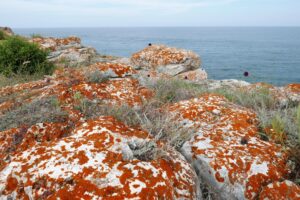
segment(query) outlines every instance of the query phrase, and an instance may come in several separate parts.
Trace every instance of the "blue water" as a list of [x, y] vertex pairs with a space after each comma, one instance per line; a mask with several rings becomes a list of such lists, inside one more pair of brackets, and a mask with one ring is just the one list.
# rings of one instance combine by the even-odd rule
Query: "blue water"
[[[128, 57], [133, 53], [143, 48], [149, 43], [160, 43], [168, 45], [192, 50], [199, 54], [202, 60], [203, 68], [207, 71], [210, 78], [215, 79], [242, 79], [251, 82], [266, 82], [278, 85], [284, 85], [293, 82], [300, 82], [300, 27], [272, 28], [253, 28], [247, 27], [243, 28], [225, 27], [220, 28], [206, 27], [192, 28], [63, 28], [41, 29], [15, 29], [15, 32], [22, 35], [40, 34], [45, 36], [64, 37], [71, 35], [79, 36], [84, 44], [95, 47], [100, 54], [105, 54]], [[246, 70], [250, 73], [250, 77], [244, 77], [243, 74]]]

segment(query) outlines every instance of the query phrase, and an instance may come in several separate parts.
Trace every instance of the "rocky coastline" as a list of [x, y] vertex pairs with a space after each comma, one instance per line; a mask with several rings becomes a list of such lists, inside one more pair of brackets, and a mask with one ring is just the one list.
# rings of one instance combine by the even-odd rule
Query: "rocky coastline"
[[[28, 40], [51, 52], [47, 58], [58, 66], [53, 75], [44, 77], [44, 79], [0, 88], [0, 120], [8, 122], [0, 127], [0, 199], [77, 199], [226, 199], [295, 200], [300, 199], [300, 185], [290, 180], [290, 175], [299, 170], [293, 166], [289, 150], [274, 136], [271, 128], [265, 133], [270, 134], [266, 139], [261, 136], [258, 115], [253, 109], [236, 104], [217, 92], [221, 89], [232, 91], [267, 91], [277, 103], [278, 107], [283, 108], [291, 104], [300, 105], [300, 83], [292, 83], [286, 86], [278, 87], [263, 83], [252, 84], [238, 80], [209, 80], [209, 76], [201, 66], [201, 58], [192, 51], [161, 45], [152, 44], [128, 58], [99, 55], [94, 48], [82, 46], [80, 38], [70, 37], [61, 39], [53, 38], [35, 37]], [[177, 87], [187, 86], [200, 88], [204, 91], [194, 96], [183, 92], [178, 101], [173, 97], [165, 96], [171, 99], [168, 103], [162, 104], [154, 101], [160, 88], [156, 86], [161, 80], [180, 83]], [[150, 102], [157, 107], [149, 107], [143, 119], [145, 127], [152, 117], [165, 122], [158, 131], [156, 126], [148, 129], [117, 118], [113, 108], [126, 105], [127, 118], [141, 118], [138, 114]], [[27, 116], [33, 118], [35, 113], [40, 114], [34, 123], [17, 119]], [[55, 120], [43, 120], [46, 115], [55, 116]], [[177, 131], [165, 127], [176, 125]], [[40, 110], [33, 106], [38, 104], [43, 106]]]

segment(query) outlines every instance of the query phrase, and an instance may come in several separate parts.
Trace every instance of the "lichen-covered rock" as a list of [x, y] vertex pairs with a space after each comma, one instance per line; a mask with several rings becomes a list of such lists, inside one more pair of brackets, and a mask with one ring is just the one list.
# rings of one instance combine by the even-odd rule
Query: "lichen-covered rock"
[[92, 65], [87, 69], [93, 71], [98, 70], [102, 72], [107, 74], [110, 78], [122, 78], [126, 76], [131, 76], [137, 73], [136, 70], [135, 70], [129, 65], [118, 63], [104, 63], [100, 62]]
[[185, 125], [198, 129], [194, 137], [183, 145], [182, 150], [183, 155], [195, 166], [201, 177], [207, 184], [214, 188], [214, 192], [224, 199], [256, 199], [262, 187], [268, 183], [282, 179], [288, 173], [289, 169], [286, 164], [287, 160], [287, 153], [282, 151], [282, 147], [270, 141], [269, 142], [261, 140], [257, 135], [257, 127], [256, 116], [252, 111], [228, 102], [224, 97], [217, 95], [210, 94], [194, 99], [180, 102], [172, 105], [169, 109], [185, 119], [181, 122]]
[[293, 83], [295, 84], [290, 84], [282, 88], [283, 91], [286, 95], [289, 100], [296, 102], [300, 102], [300, 83]]
[[162, 45], [153, 45], [148, 47], [147, 47], [141, 51], [136, 53], [132, 55], [131, 60], [132, 63], [136, 66], [146, 68], [155, 68], [163, 66], [173, 65], [177, 65], [181, 64], [181, 65], [186, 67], [186, 70], [190, 70], [199, 68], [201, 63], [198, 55], [191, 51], [180, 49], [173, 48]]
[[143, 161], [133, 157], [130, 159], [124, 159], [124, 155], [133, 154], [131, 147], [142, 143], [146, 143], [152, 140], [148, 133], [137, 129], [130, 128], [110, 117], [100, 117], [100, 118], [79, 124], [69, 137], [65, 137], [59, 140], [55, 140], [48, 143], [41, 143], [33, 146], [24, 151], [19, 152], [12, 157], [11, 162], [0, 171], [0, 192], [1, 198], [18, 199], [67, 199], [71, 197], [75, 199], [190, 199], [196, 199], [197, 192], [196, 176], [190, 166], [181, 155], [174, 150], [170, 149], [166, 150], [164, 158], [159, 157], [150, 161]]
[[[198, 69], [201, 63], [198, 55], [191, 51], [180, 49], [173, 48], [162, 45], [153, 45], [146, 48], [141, 51], [136, 53], [131, 56], [131, 63], [137, 68], [141, 68], [144, 70], [150, 70], [148, 71], [154, 70], [160, 74], [164, 74], [173, 77], [186, 72]], [[207, 77], [206, 72], [203, 70], [198, 78], [206, 79]], [[198, 72], [199, 75], [199, 71]]]
[[3, 169], [6, 164], [10, 162], [11, 158], [15, 153], [26, 150], [33, 147], [35, 145], [42, 142], [44, 143], [52, 141], [61, 138], [65, 134], [68, 129], [67, 123], [39, 123], [29, 128], [23, 127], [18, 128], [14, 128], [4, 131], [0, 132], [0, 170]]
[[197, 70], [190, 71], [179, 74], [178, 77], [182, 79], [190, 81], [199, 83], [200, 82], [207, 79], [207, 72], [206, 74], [205, 70], [201, 69], [197, 69]]
[[251, 84], [245, 81], [233, 79], [225, 79], [223, 80], [209, 80], [200, 82], [200, 84], [204, 86], [210, 90], [212, 90], [222, 88], [238, 89], [246, 87], [250, 85], [252, 85]]
[[[54, 75], [50, 77], [47, 77], [43, 80], [26, 83], [8, 87], [0, 88], [0, 97], [7, 100], [0, 103], [0, 116], [11, 109], [30, 102], [37, 99], [45, 98], [51, 96], [57, 96], [61, 103], [65, 104], [64, 108], [68, 107], [65, 105], [73, 106], [77, 103], [75, 98], [87, 98], [93, 100], [99, 99], [111, 104], [124, 104], [136, 106], [141, 104], [143, 100], [152, 96], [152, 91], [140, 85], [138, 81], [131, 76], [136, 73], [134, 69], [129, 66], [121, 64], [103, 63], [98, 63], [88, 67], [61, 69], [56, 71]], [[89, 82], [87, 79], [86, 74], [94, 73], [97, 70], [103, 72], [108, 72], [108, 79], [102, 82], [97, 83]]]
[[263, 188], [263, 189], [260, 194], [259, 199], [262, 200], [299, 200], [300, 198], [300, 186], [297, 185], [290, 181], [286, 180], [287, 181], [279, 182], [275, 182], [270, 184]]
[[59, 63], [65, 65], [78, 65], [90, 63], [91, 60], [97, 53], [95, 49], [90, 47], [83, 47], [85, 46], [81, 45], [81, 41], [80, 38], [74, 37], [72, 36], [67, 38], [61, 39], [49, 37], [50, 38], [45, 38], [39, 37], [31, 39], [30, 41], [38, 44], [42, 47], [40, 48], [51, 50], [50, 54], [48, 57], [49, 60], [53, 62]]

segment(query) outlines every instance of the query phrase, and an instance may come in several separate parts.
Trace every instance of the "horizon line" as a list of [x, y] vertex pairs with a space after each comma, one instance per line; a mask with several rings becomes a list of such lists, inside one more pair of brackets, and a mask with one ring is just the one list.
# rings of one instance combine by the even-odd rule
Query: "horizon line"
[[269, 25], [257, 26], [248, 26], [242, 25], [232, 26], [228, 26], [224, 25], [226, 26], [69, 26], [49, 27], [19, 27], [7, 26], [5, 27], [9, 27], [13, 29], [51, 29], [68, 28], [72, 29], [73, 28], [300, 28], [300, 25], [279, 25], [273, 26]]

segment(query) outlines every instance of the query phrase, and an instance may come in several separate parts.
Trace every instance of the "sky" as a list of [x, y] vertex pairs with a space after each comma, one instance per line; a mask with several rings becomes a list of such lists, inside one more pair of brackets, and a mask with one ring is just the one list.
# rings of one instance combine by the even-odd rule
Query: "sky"
[[0, 26], [7, 26], [15, 28], [36, 28], [59, 27], [119, 27], [172, 26], [300, 26], [300, 0], [0, 0]]

